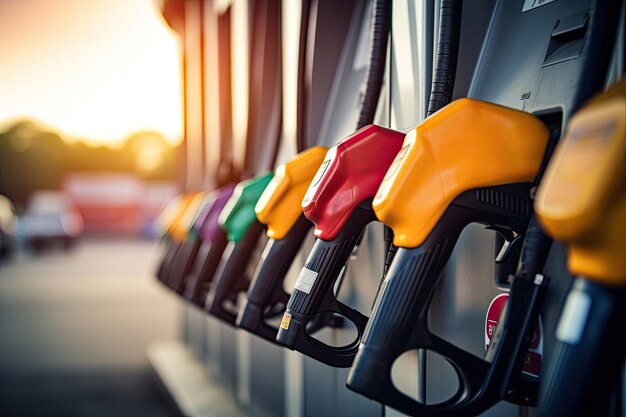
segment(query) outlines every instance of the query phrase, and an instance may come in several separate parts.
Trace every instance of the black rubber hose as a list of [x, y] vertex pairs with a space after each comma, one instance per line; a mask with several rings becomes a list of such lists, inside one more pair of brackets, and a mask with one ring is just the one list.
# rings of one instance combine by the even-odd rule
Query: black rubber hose
[[[436, 56], [434, 64], [429, 104], [426, 117], [428, 117], [451, 102], [455, 83], [456, 69], [458, 58], [462, 11], [462, 0], [441, 0], [440, 11], [439, 29]], [[393, 234], [390, 228], [385, 227], [385, 239], [386, 253], [383, 277], [385, 277], [397, 250], [392, 244]]]
[[[367, 65], [366, 74], [361, 93], [359, 109], [359, 116], [357, 122], [356, 130], [373, 123], [380, 97], [385, 71], [387, 56], [387, 49], [389, 34], [391, 23], [391, 0], [375, 0], [372, 11], [372, 17], [370, 31], [370, 46], [369, 61]], [[393, 237], [393, 233], [389, 227], [385, 226], [385, 253], [388, 253]], [[361, 243], [362, 234], [357, 245]]]
[[603, 90], [615, 43], [619, 18], [624, 1], [615, 1], [593, 0], [591, 6], [594, 14], [588, 17], [587, 45], [594, 45], [590, 52], [584, 55], [585, 62], [581, 63], [580, 66], [584, 72], [579, 78], [585, 81], [578, 88], [577, 94], [573, 101], [574, 105], [571, 111], [575, 111], [596, 93]]
[[431, 115], [446, 105], [451, 102], [455, 82], [456, 70], [458, 56], [461, 27], [462, 5], [462, 0], [441, 0], [438, 42], [433, 73], [429, 104], [427, 112], [427, 117]]
[[381, 91], [385, 70], [385, 65], [387, 57], [387, 48], [391, 17], [391, 4], [390, 0], [376, 0], [373, 7], [373, 14], [371, 26], [370, 52], [363, 89], [361, 93], [360, 110], [357, 125], [357, 130], [369, 124], [373, 123]]
[[544, 268], [552, 243], [552, 239], [546, 235], [540, 226], [534, 214], [530, 220], [525, 234], [523, 247], [521, 252], [520, 263], [517, 275], [525, 276], [529, 278], [533, 278], [537, 274], [542, 272]]
[[308, 39], [310, 20], [311, 0], [303, 0], [302, 4], [301, 21], [300, 26], [297, 83], [298, 92], [297, 93], [297, 112], [296, 133], [297, 151], [300, 152], [308, 147], [306, 133], [309, 92], [307, 88], [306, 72], [307, 62], [306, 62], [308, 47]]

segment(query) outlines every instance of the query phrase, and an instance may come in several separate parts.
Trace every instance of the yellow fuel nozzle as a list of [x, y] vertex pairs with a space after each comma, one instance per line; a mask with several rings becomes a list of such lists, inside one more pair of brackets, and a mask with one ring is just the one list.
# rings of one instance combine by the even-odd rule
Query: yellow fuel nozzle
[[171, 238], [172, 234], [181, 218], [184, 214], [187, 207], [192, 200], [195, 193], [185, 193], [185, 194], [178, 196], [165, 207], [160, 217], [159, 222], [162, 224], [164, 232], [162, 236]]
[[184, 201], [184, 195], [180, 194], [170, 199], [162, 208], [155, 219], [155, 229], [161, 238], [168, 236], [174, 223], [175, 223], [180, 215]]
[[557, 148], [538, 191], [535, 207], [539, 220], [549, 234], [569, 246], [568, 266], [571, 272], [611, 285], [626, 285], [626, 78], [580, 110], [570, 121], [565, 135]]
[[256, 216], [259, 221], [267, 226], [267, 237], [278, 240], [284, 237], [302, 213], [301, 202], [312, 179], [323, 161], [328, 149], [322, 146], [315, 146], [300, 153], [288, 162], [279, 166], [275, 171], [275, 175], [264, 191], [255, 207]]
[[426, 239], [452, 201], [463, 192], [477, 188], [534, 181], [541, 163], [549, 135], [547, 128], [540, 120], [528, 113], [472, 99], [458, 99], [423, 122], [406, 135], [403, 146], [390, 167], [373, 201], [373, 207], [378, 219], [395, 230], [394, 245], [411, 249], [420, 246]]
[[205, 192], [197, 192], [188, 194], [184, 197], [185, 201], [182, 205], [181, 210], [176, 220], [172, 225], [169, 231], [169, 233], [174, 241], [181, 242], [185, 239], [190, 228], [202, 204], [207, 193]]

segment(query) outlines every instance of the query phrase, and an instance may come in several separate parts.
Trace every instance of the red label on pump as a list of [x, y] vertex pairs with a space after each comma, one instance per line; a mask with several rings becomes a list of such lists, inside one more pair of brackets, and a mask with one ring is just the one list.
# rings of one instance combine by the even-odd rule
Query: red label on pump
[[328, 151], [325, 159], [312, 182], [302, 202], [303, 213], [315, 224], [315, 236], [324, 240], [332, 240], [358, 205], [369, 198], [373, 198], [386, 173], [402, 145], [405, 135], [400, 132], [374, 125], [369, 125], [356, 132]]
[[[539, 319], [532, 336], [532, 339], [525, 359], [525, 363], [522, 371], [528, 374], [538, 377], [540, 373], [543, 354], [542, 325], [541, 319]], [[508, 298], [508, 293], [503, 293], [495, 297], [490, 304], [488, 308], [485, 320], [484, 338], [485, 342], [485, 349], [486, 351], [495, 333], [501, 313]]]

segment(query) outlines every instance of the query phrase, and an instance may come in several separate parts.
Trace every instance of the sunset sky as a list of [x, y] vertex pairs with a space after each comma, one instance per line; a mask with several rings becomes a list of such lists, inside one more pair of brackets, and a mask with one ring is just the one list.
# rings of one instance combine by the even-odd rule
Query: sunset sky
[[18, 118], [34, 119], [59, 132], [70, 140], [83, 139], [94, 145], [119, 143], [130, 134], [139, 130], [155, 130], [163, 134], [169, 143], [179, 143], [182, 133], [182, 122], [179, 38], [162, 20], [156, 0], [0, 0], [0, 132]]

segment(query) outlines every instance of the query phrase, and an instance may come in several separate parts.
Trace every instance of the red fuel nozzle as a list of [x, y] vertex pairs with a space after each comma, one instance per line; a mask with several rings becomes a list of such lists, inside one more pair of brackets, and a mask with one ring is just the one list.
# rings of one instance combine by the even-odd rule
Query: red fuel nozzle
[[[277, 342], [332, 366], [341, 367], [350, 366], [367, 320], [366, 316], [338, 301], [333, 293], [333, 288], [366, 226], [376, 219], [371, 205], [371, 201], [403, 143], [404, 137], [403, 133], [370, 124], [358, 131], [330, 150], [307, 191], [302, 203], [304, 213], [315, 225], [315, 235], [319, 238], [311, 250], [289, 300], [280, 328], [276, 337]], [[352, 344], [336, 347], [313, 341], [306, 335], [307, 326], [318, 313], [334, 312], [348, 319], [356, 326], [359, 337]], [[329, 323], [320, 323], [308, 327], [326, 327]]]
[[302, 203], [303, 212], [315, 225], [314, 235], [323, 240], [333, 240], [350, 215], [358, 205], [369, 198], [373, 198], [388, 169], [402, 145], [405, 134], [400, 132], [374, 125], [369, 125], [348, 136], [344, 141], [330, 149], [307, 191]]

